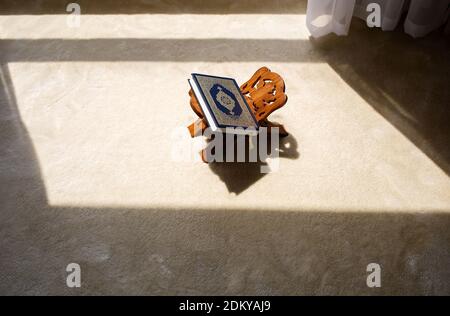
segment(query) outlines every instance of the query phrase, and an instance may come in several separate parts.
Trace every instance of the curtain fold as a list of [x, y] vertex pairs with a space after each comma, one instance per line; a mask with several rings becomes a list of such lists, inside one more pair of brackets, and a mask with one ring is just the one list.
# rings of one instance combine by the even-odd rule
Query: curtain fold
[[358, 17], [365, 20], [370, 12], [367, 12], [367, 6], [371, 3], [376, 3], [380, 5], [381, 11], [381, 28], [386, 31], [393, 30], [398, 24], [403, 12], [407, 11], [404, 27], [405, 32], [414, 37], [420, 37], [425, 35], [444, 24], [448, 19], [450, 11], [450, 0], [308, 0], [306, 22], [312, 36], [317, 37], [323, 36], [330, 33], [334, 33], [338, 35], [344, 35], [348, 34], [352, 16]]

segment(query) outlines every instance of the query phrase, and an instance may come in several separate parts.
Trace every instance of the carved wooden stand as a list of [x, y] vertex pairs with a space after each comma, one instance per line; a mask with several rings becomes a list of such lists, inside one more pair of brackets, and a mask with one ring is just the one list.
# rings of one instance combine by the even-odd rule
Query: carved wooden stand
[[[271, 127], [278, 127], [280, 137], [286, 137], [288, 134], [283, 125], [268, 121], [268, 117], [271, 113], [285, 105], [287, 101], [287, 96], [285, 93], [285, 86], [284, 81], [280, 75], [271, 71], [266, 67], [262, 67], [256, 71], [254, 75], [246, 82], [239, 87], [245, 98], [257, 121], [260, 126], [268, 128], [268, 134]], [[200, 106], [191, 88], [189, 91], [190, 101], [190, 105], [193, 110], [199, 117], [195, 122], [188, 126], [191, 137], [201, 136], [208, 126]]]

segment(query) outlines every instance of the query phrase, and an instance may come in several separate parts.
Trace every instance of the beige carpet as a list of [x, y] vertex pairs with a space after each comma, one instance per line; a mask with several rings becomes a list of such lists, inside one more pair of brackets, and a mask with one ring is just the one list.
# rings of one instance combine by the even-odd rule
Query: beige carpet
[[[310, 40], [305, 24], [305, 1], [221, 1], [203, 8], [198, 1], [130, 1], [104, 1], [104, 6], [81, 1], [81, 28], [68, 28], [64, 6], [57, 1], [44, 5], [19, 6], [12, 0], [0, 5], [0, 51], [1, 73], [0, 106], [0, 294], [320, 294], [450, 294], [450, 147], [448, 71], [450, 64], [448, 39], [438, 32], [417, 41], [399, 31], [388, 33], [366, 28], [362, 21], [354, 20], [349, 37], [329, 36], [319, 40]], [[279, 170], [263, 175], [258, 164], [204, 164], [195, 160], [198, 143], [188, 137], [186, 127], [195, 117], [189, 106], [187, 78], [194, 72], [234, 77], [241, 84], [263, 65], [284, 76], [289, 102], [271, 117], [285, 125], [291, 135], [281, 143]], [[78, 290], [66, 287], [66, 265], [72, 262], [81, 264], [82, 286]], [[368, 288], [366, 266], [373, 261], [382, 267], [382, 288]]]

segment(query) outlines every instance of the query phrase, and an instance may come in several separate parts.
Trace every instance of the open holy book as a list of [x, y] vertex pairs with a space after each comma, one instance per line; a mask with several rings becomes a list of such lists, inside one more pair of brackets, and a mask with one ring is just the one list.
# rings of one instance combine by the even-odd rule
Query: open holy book
[[239, 87], [234, 79], [222, 77], [193, 73], [192, 79], [188, 79], [189, 83], [200, 106], [207, 122], [213, 132], [220, 131], [224, 133], [228, 133], [250, 135], [256, 135], [258, 131], [258, 124], [253, 114], [244, 97], [241, 93]]

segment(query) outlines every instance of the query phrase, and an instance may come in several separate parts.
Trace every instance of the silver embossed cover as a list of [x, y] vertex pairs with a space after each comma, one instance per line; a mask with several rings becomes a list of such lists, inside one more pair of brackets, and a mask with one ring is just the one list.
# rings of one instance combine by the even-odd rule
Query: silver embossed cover
[[201, 93], [201, 97], [203, 98], [212, 117], [219, 128], [234, 127], [252, 128], [257, 129], [258, 125], [256, 120], [240, 91], [239, 87], [234, 79], [193, 73], [192, 77]]

